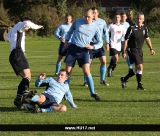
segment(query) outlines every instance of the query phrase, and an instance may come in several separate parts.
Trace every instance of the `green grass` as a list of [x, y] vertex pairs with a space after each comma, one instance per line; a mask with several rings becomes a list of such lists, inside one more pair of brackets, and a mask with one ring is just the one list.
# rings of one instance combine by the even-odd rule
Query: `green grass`
[[[127, 88], [122, 90], [121, 86], [120, 77], [126, 75], [128, 70], [125, 60], [121, 57], [119, 61], [116, 69], [113, 78], [106, 78], [110, 85], [108, 87], [100, 85], [99, 80], [99, 66], [100, 64], [99, 59], [94, 59], [91, 68], [91, 72], [94, 80], [95, 88], [95, 92], [98, 93], [101, 98], [101, 102], [97, 102], [89, 95], [89, 91], [87, 87], [82, 86], [83, 82], [83, 74], [81, 69], [77, 64], [73, 70], [70, 85], [71, 91], [73, 95], [76, 104], [82, 108], [80, 109], [72, 109], [66, 101], [61, 102], [66, 105], [68, 109], [66, 113], [48, 113], [38, 114], [28, 113], [25, 111], [16, 109], [13, 105], [13, 100], [14, 100], [18, 85], [21, 79], [21, 78], [16, 76], [11, 67], [9, 63], [8, 58], [10, 53], [9, 46], [9, 42], [0, 42], [0, 124], [160, 124], [160, 107], [159, 109], [160, 95], [159, 91], [160, 85], [159, 86], [160, 76], [160, 45], [159, 47], [160, 40], [154, 37], [152, 40], [153, 47], [156, 53], [156, 56], [151, 56], [148, 48], [145, 43], [143, 48], [144, 54], [144, 68], [142, 81], [144, 86], [147, 90], [145, 91], [140, 91], [136, 90], [137, 85], [136, 81], [136, 77], [131, 78], [127, 84]], [[54, 76], [55, 70], [55, 66], [57, 58], [59, 41], [53, 38], [26, 38], [26, 57], [30, 65], [32, 75], [32, 79], [30, 83], [30, 90], [36, 89], [40, 94], [45, 88], [36, 88], [34, 84], [36, 77], [42, 72], [47, 72], [47, 77]], [[63, 135], [71, 135], [75, 136], [84, 135], [91, 135], [119, 136], [124, 135], [131, 136], [129, 135], [152, 136], [158, 136], [159, 132], [110, 132], [106, 133], [102, 132], [66, 132], [42, 132], [13, 132], [1, 132], [1, 135], [6, 136], [10, 136], [37, 135], [54, 135], [58, 136]], [[107, 51], [107, 62], [109, 63], [110, 56], [109, 58]], [[62, 63], [62, 68], [64, 68], [66, 64]]]

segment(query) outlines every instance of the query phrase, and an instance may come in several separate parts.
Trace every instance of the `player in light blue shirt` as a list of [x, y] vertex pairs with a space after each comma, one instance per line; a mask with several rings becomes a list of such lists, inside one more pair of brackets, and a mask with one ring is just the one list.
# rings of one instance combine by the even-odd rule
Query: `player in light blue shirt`
[[[85, 19], [82, 18], [78, 18], [73, 24], [68, 32], [67, 37], [66, 35], [66, 39], [68, 42], [70, 38], [71, 43], [77, 46], [77, 47], [90, 49], [91, 48], [98, 49], [102, 47], [102, 42], [100, 32], [98, 28], [95, 24], [91, 22], [90, 24], [87, 24]], [[90, 44], [90, 43], [95, 35], [96, 39], [97, 37], [97, 41], [93, 46], [92, 48]], [[71, 39], [71, 37], [72, 33], [73, 35]]]
[[58, 111], [63, 112], [67, 110], [66, 106], [59, 103], [62, 101], [62, 100], [64, 96], [69, 103], [72, 108], [78, 108], [75, 104], [73, 100], [72, 94], [71, 94], [68, 83], [64, 81], [66, 81], [68, 77], [68, 73], [65, 69], [61, 69], [58, 75], [57, 80], [51, 77], [45, 79], [46, 75], [45, 73], [40, 74], [36, 80], [35, 85], [37, 87], [41, 87], [46, 86], [46, 90], [40, 94], [33, 97], [32, 97], [30, 101], [37, 103], [40, 108], [36, 109], [36, 112], [43, 112]]
[[59, 41], [60, 39], [60, 43], [58, 51], [59, 56], [58, 57], [56, 64], [56, 68], [55, 75], [57, 76], [60, 70], [61, 66], [61, 62], [64, 56], [66, 56], [67, 50], [68, 49], [64, 48], [65, 38], [67, 34], [67, 33], [69, 30], [72, 24], [71, 21], [72, 23], [72, 15], [68, 14], [65, 16], [65, 22], [59, 25], [58, 28], [54, 31], [54, 35]]
[[[66, 64], [66, 69], [70, 74], [71, 76], [72, 66], [73, 68], [77, 59], [80, 68], [82, 68], [87, 80], [87, 83], [89, 87], [91, 97], [95, 98], [95, 100], [99, 101], [100, 99], [100, 98], [94, 91], [94, 84], [91, 73], [90, 72], [90, 59], [89, 50], [94, 49], [98, 49], [102, 47], [102, 43], [101, 36], [99, 29], [96, 24], [92, 22], [93, 16], [93, 12], [91, 9], [87, 11], [85, 15], [85, 18], [79, 18], [74, 21], [66, 37], [66, 41], [65, 45], [68, 46], [68, 42], [67, 41], [71, 40], [71, 44], [69, 45], [68, 50], [66, 57], [64, 61]], [[92, 45], [90, 45], [90, 44], [92, 40], [94, 36], [97, 40], [97, 42]], [[72, 34], [72, 38], [71, 36]]]
[[[105, 80], [106, 70], [106, 53], [103, 47], [103, 44], [102, 44], [101, 48], [100, 48], [96, 50], [95, 49], [91, 50], [90, 51], [90, 64], [91, 64], [93, 59], [95, 58], [99, 58], [99, 59], [101, 63], [99, 71], [100, 71], [100, 84], [102, 84], [106, 86], [110, 86], [109, 85]], [[102, 43], [103, 43], [103, 39], [105, 40], [106, 44], [105, 48], [107, 52], [109, 49], [109, 37], [107, 25], [105, 21], [105, 20], [102, 19], [97, 16], [99, 15], [98, 8], [96, 7], [94, 7], [92, 8], [94, 16], [93, 21], [98, 27], [100, 31], [101, 37], [101, 39]], [[86, 80], [84, 76], [84, 86], [88, 86]], [[95, 38], [93, 39], [91, 44], [93, 44], [97, 42]]]

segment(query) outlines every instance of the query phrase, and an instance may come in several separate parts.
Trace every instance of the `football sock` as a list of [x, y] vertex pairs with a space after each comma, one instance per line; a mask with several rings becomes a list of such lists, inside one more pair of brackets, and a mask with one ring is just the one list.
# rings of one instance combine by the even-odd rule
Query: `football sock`
[[109, 68], [113, 69], [112, 70], [113, 72], [115, 68], [117, 63], [115, 63], [113, 55], [110, 60], [110, 63]]
[[140, 74], [136, 74], [136, 75], [138, 86], [141, 86], [142, 85], [141, 82], [142, 75]]
[[56, 73], [59, 73], [61, 66], [61, 62], [57, 62], [56, 65]]
[[116, 62], [113, 64], [112, 71], [114, 71], [115, 67], [116, 69], [117, 63]]
[[29, 82], [28, 78], [23, 78], [20, 83], [18, 87], [16, 99], [15, 97], [15, 100], [19, 100], [20, 101], [22, 97], [23, 91], [28, 90], [29, 86]]
[[90, 76], [86, 76], [87, 82], [90, 92], [91, 96], [93, 94], [95, 94], [94, 89], [94, 83], [92, 77], [92, 75], [88, 75]]
[[25, 96], [29, 93], [29, 90], [26, 90], [22, 92], [22, 95]]
[[135, 75], [135, 73], [133, 69], [131, 70], [130, 70], [128, 74], [124, 77], [124, 81], [126, 81], [131, 77]]
[[52, 112], [53, 111], [53, 107], [51, 106], [48, 108], [40, 108], [42, 112]]
[[137, 71], [136, 77], [138, 85], [139, 86], [143, 85], [141, 83], [142, 75], [142, 71], [138, 70]]
[[127, 56], [126, 61], [128, 65], [128, 68], [131, 69], [132, 69], [132, 64], [131, 66], [129, 56]]
[[115, 58], [111, 57], [110, 62], [110, 68], [111, 66], [112, 68], [115, 63], [114, 59]]
[[35, 102], [37, 102], [39, 97], [38, 95], [34, 95], [30, 100], [30, 101]]
[[105, 80], [106, 70], [106, 65], [101, 65], [100, 68], [100, 81], [101, 81]]
[[21, 101], [22, 95], [18, 94], [17, 95], [15, 99], [15, 101]]

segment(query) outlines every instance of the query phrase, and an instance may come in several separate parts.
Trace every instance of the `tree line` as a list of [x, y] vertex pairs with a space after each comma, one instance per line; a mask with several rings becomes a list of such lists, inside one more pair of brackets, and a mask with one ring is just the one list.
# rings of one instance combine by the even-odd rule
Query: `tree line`
[[[32, 36], [36, 35], [45, 36], [51, 35], [58, 25], [64, 22], [64, 18], [65, 14], [72, 14], [73, 16], [73, 20], [80, 17], [83, 17], [86, 10], [87, 9], [93, 7], [102, 7], [100, 2], [98, 3], [97, 3], [93, 0], [84, 0], [78, 8], [76, 2], [70, 4], [66, 1], [68, 0], [0, 0], [0, 13], [1, 11], [0, 20], [1, 20], [10, 26], [12, 26], [19, 21], [24, 16], [29, 16], [34, 20], [32, 21], [38, 24], [42, 24], [45, 28], [44, 30], [38, 31], [32, 31], [28, 34]], [[159, 25], [160, 19], [160, 0], [128, 0], [133, 8], [133, 9], [126, 11], [128, 16], [128, 21], [133, 23], [137, 12], [143, 12], [145, 15], [145, 24], [148, 26], [150, 35], [152, 36], [160, 34], [160, 29]], [[106, 20], [107, 24], [111, 23], [113, 18], [113, 14], [118, 11], [108, 11], [104, 12], [103, 10], [100, 10], [100, 17]]]

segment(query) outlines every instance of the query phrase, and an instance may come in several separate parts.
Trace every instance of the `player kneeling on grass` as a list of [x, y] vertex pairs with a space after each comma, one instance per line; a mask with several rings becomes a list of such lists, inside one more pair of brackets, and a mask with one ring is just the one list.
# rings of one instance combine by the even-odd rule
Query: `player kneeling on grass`
[[75, 104], [73, 100], [72, 94], [71, 94], [68, 83], [66, 82], [65, 82], [68, 78], [68, 74], [66, 70], [65, 69], [61, 69], [58, 75], [57, 80], [51, 77], [45, 79], [46, 75], [45, 73], [40, 74], [35, 83], [36, 88], [37, 87], [41, 87], [46, 86], [46, 90], [40, 94], [39, 95], [35, 94], [30, 100], [30, 101], [35, 103], [38, 104], [39, 108], [36, 109], [35, 112], [49, 112], [54, 111], [65, 112], [67, 109], [68, 108], [64, 105], [59, 103], [62, 101], [62, 100], [65, 95], [65, 99], [69, 102], [70, 106], [74, 108], [78, 108]]

